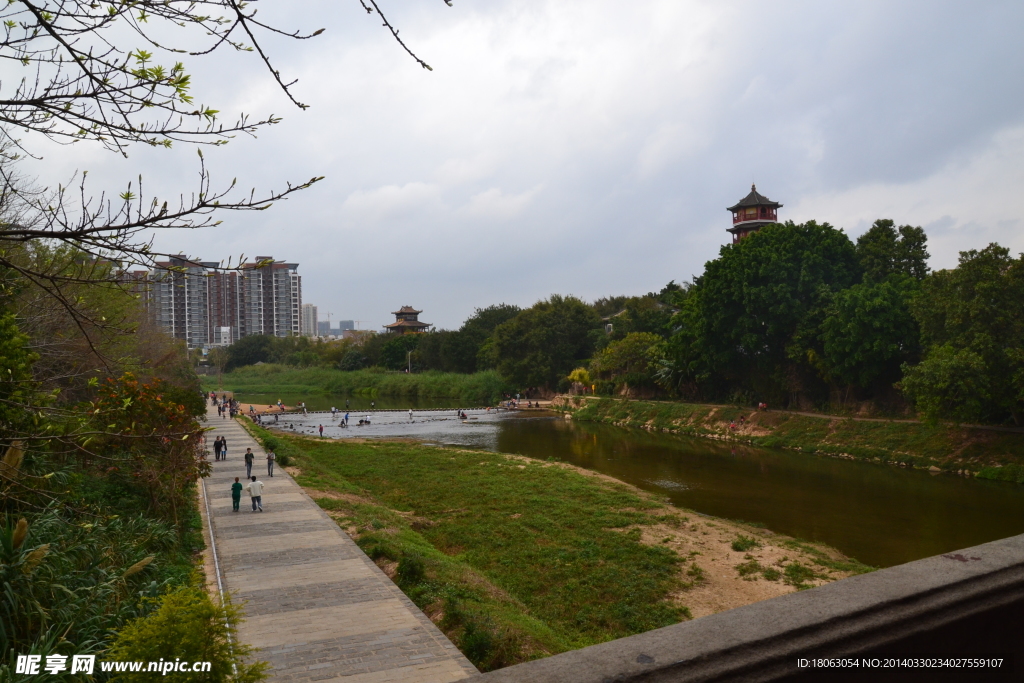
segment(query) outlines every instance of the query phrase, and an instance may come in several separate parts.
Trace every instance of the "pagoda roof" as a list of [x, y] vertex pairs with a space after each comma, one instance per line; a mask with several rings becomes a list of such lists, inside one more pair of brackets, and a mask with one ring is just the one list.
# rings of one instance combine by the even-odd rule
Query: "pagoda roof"
[[760, 206], [765, 206], [777, 208], [784, 205], [773, 201], [762, 195], [756, 191], [756, 185], [752, 184], [750, 193], [736, 204], [726, 209], [730, 211], [736, 211], [742, 208]]
[[421, 328], [430, 327], [432, 324], [419, 321], [402, 320], [384, 326], [385, 328], [394, 329], [405, 327], [414, 328]]
[[423, 311], [414, 309], [409, 306], [404, 306], [397, 311], [391, 313], [395, 315], [412, 313], [413, 314], [419, 314]]

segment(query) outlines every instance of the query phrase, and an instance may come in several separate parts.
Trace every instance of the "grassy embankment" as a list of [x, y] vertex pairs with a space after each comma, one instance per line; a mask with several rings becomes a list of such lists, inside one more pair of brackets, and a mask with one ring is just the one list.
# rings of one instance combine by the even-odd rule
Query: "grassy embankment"
[[223, 375], [219, 379], [215, 376], [204, 377], [203, 385], [205, 390], [225, 389], [240, 394], [309, 394], [325, 396], [346, 396], [422, 398], [446, 398], [457, 399], [471, 405], [490, 405], [500, 401], [502, 394], [510, 389], [495, 370], [468, 374], [429, 372], [411, 374], [374, 369], [347, 371], [324, 368], [310, 368], [302, 369], [281, 365], [268, 364], [260, 366], [248, 366]]
[[287, 458], [298, 482], [480, 669], [487, 670], [673, 624], [692, 615], [699, 616], [869, 570], [823, 546], [802, 543], [752, 526], [700, 516], [668, 506], [652, 495], [607, 478], [562, 464], [487, 452], [429, 447], [413, 443], [357, 440], [332, 441], [272, 433], [247, 424], [249, 429]]
[[[981, 429], [947, 424], [860, 421], [848, 418], [819, 418], [774, 411], [760, 412], [747, 408], [583, 397], [565, 398], [559, 406], [578, 420], [593, 421], [708, 438], [737, 440], [759, 446], [788, 448], [837, 457], [865, 460], [918, 468], [936, 467], [941, 470], [985, 478], [1024, 483], [1024, 434]], [[736, 429], [729, 427], [735, 421]]]

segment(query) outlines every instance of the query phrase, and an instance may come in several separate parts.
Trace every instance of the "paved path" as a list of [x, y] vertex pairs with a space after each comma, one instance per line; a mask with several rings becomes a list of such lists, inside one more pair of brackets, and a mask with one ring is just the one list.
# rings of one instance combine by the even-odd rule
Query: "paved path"
[[[288, 474], [277, 468], [273, 478], [267, 477], [265, 453], [237, 422], [218, 418], [214, 409], [208, 418], [215, 431], [207, 435], [208, 445], [219, 435], [228, 438], [229, 459], [213, 463], [213, 473], [205, 482], [211, 518], [208, 522], [215, 543], [224, 590], [232, 593], [236, 602], [245, 602], [246, 621], [239, 627], [239, 639], [260, 649], [259, 657], [272, 663], [271, 680], [289, 682], [336, 681], [350, 683], [449, 683], [477, 674], [476, 669], [407, 597], [301, 489]], [[236, 476], [245, 481], [244, 451], [250, 446], [257, 455], [253, 472], [264, 484], [263, 513], [252, 513], [249, 497], [243, 492], [241, 511], [232, 512], [230, 486]]]

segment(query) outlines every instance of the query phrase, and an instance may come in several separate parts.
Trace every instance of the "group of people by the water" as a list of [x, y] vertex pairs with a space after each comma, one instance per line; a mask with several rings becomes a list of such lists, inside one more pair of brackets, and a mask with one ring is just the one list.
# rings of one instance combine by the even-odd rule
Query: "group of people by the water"
[[208, 405], [211, 402], [217, 408], [218, 416], [224, 419], [230, 418], [234, 418], [240, 409], [239, 403], [234, 398], [230, 398], [224, 393], [219, 399], [214, 391], [212, 391], [206, 396]]

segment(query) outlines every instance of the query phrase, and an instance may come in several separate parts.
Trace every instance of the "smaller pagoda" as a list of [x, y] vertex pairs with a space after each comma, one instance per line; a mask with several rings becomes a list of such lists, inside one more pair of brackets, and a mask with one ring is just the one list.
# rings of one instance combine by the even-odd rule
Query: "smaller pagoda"
[[396, 316], [396, 322], [383, 326], [391, 333], [403, 334], [412, 333], [420, 333], [425, 332], [427, 328], [431, 327], [430, 323], [418, 321], [418, 316], [422, 311], [416, 310], [409, 306], [404, 306], [392, 313]]
[[757, 192], [756, 185], [752, 184], [751, 192], [736, 204], [727, 209], [733, 213], [733, 226], [727, 229], [733, 236], [733, 244], [737, 243], [742, 239], [752, 233], [757, 231], [763, 226], [778, 222], [776, 210], [784, 205], [771, 200]]

